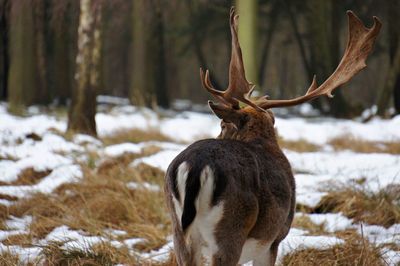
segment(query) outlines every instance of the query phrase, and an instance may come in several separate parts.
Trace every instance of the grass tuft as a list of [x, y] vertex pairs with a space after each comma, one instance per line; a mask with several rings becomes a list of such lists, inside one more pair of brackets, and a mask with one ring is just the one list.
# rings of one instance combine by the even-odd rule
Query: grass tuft
[[284, 138], [278, 137], [278, 142], [280, 147], [286, 149], [298, 152], [313, 152], [318, 151], [322, 148], [321, 147], [315, 144], [309, 142], [303, 139], [295, 141], [286, 140], [282, 139]]
[[109, 228], [127, 231], [126, 238], [143, 238], [148, 240], [136, 248], [145, 251], [156, 249], [165, 244], [167, 235], [170, 234], [170, 224], [164, 202], [162, 191], [136, 190], [127, 188], [126, 183], [131, 181], [138, 182], [145, 180], [157, 184], [162, 183], [164, 173], [154, 168], [142, 165], [136, 169], [124, 166], [124, 162], [98, 173], [88, 168], [84, 168], [85, 178], [78, 184], [65, 184], [60, 187], [52, 195], [36, 194], [29, 198], [20, 200], [8, 208], [9, 214], [19, 217], [30, 215], [34, 218], [29, 228], [30, 237], [39, 239], [44, 237], [55, 228], [62, 225], [66, 225], [73, 229], [80, 229], [91, 235], [103, 235], [105, 229]]
[[355, 232], [343, 235], [345, 242], [344, 244], [338, 245], [325, 249], [316, 249], [312, 248], [295, 250], [295, 251], [285, 256], [282, 265], [285, 266], [321, 266], [319, 265], [334, 266], [338, 265], [345, 266], [360, 266], [369, 265], [380, 266], [386, 265], [382, 259], [382, 253], [381, 248], [369, 243]]
[[393, 141], [383, 142], [369, 141], [361, 139], [351, 136], [346, 135], [344, 136], [340, 136], [332, 139], [327, 143], [330, 145], [337, 151], [340, 150], [351, 150], [355, 152], [364, 153], [383, 153], [396, 154], [400, 154], [400, 141]]
[[102, 138], [103, 143], [106, 145], [118, 144], [128, 142], [137, 143], [147, 141], [170, 141], [172, 139], [163, 134], [157, 129], [153, 128], [153, 129], [144, 130], [136, 129], [128, 129], [116, 131], [109, 135]]
[[341, 212], [346, 216], [353, 219], [356, 222], [364, 222], [368, 224], [381, 225], [385, 227], [389, 227], [396, 223], [400, 223], [400, 187], [393, 185], [387, 188], [383, 189], [376, 193], [369, 191], [361, 181], [355, 181], [360, 183], [351, 185], [347, 184], [332, 185], [327, 195], [323, 197], [317, 206], [313, 211], [318, 213]]
[[40, 171], [36, 171], [31, 167], [30, 167], [21, 171], [16, 180], [10, 183], [10, 185], [34, 185], [40, 182], [41, 180], [52, 172], [51, 170]]

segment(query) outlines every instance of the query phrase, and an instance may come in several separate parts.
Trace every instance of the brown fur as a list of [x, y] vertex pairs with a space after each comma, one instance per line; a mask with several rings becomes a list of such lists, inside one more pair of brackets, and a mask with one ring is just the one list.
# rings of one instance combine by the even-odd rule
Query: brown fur
[[[175, 251], [179, 265], [196, 265], [194, 259], [199, 252], [199, 246], [186, 241], [172, 202], [174, 181], [175, 176], [173, 169], [184, 161], [190, 161], [192, 157], [201, 160], [203, 149], [207, 150], [209, 157], [213, 157], [212, 149], [206, 147], [215, 147], [221, 143], [216, 149], [220, 149], [217, 154], [221, 153], [226, 155], [225, 159], [220, 156], [206, 161], [210, 164], [214, 163], [221, 167], [227, 175], [226, 185], [220, 199], [224, 202], [223, 215], [215, 230], [215, 238], [218, 245], [218, 251], [211, 259], [212, 265], [236, 265], [241, 255], [244, 243], [249, 239], [255, 239], [263, 243], [271, 243], [270, 254], [270, 261], [265, 261], [265, 265], [274, 265], [279, 244], [284, 239], [288, 232], [294, 215], [295, 199], [295, 184], [289, 163], [277, 144], [274, 128], [274, 118], [272, 112], [260, 112], [248, 107], [238, 110], [219, 106], [213, 109], [216, 115], [223, 119], [221, 123], [222, 130], [217, 140], [206, 140], [192, 144], [174, 160], [167, 172], [165, 190], [174, 230], [174, 239]], [[238, 146], [238, 149], [249, 154], [225, 154], [225, 148], [229, 153], [232, 146]], [[240, 168], [233, 166], [235, 159], [243, 164]], [[188, 238], [194, 237], [189, 234]]]

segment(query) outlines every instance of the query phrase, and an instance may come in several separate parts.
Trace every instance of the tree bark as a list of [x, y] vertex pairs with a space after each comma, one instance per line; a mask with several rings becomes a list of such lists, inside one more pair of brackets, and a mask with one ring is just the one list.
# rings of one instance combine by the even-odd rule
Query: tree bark
[[257, 0], [236, 0], [237, 10], [240, 17], [239, 22], [239, 28], [238, 33], [241, 46], [242, 50], [243, 62], [246, 74], [246, 77], [248, 81], [256, 85], [259, 85], [258, 74], [257, 47], [258, 25], [257, 21], [258, 13], [258, 5]]
[[78, 51], [76, 59], [76, 71], [75, 78], [77, 84], [72, 96], [72, 100], [69, 113], [68, 128], [69, 131], [78, 132], [92, 135], [96, 135], [96, 125], [95, 121], [96, 107], [96, 98], [99, 82], [99, 70], [101, 46], [101, 34], [100, 30], [101, 16], [101, 1], [89, 0], [80, 0], [80, 15], [78, 33]]
[[10, 4], [9, 0], [0, 0], [0, 100], [7, 100], [7, 91], [8, 87], [7, 83], [8, 79], [9, 63], [9, 57], [8, 50], [9, 42], [8, 38], [9, 26], [8, 20], [9, 18]]
[[9, 108], [11, 112], [20, 113], [23, 107], [34, 103], [36, 98], [36, 92], [38, 91], [37, 80], [36, 54], [33, 9], [33, 0], [13, 0], [11, 3], [10, 30], [10, 66], [8, 78]]
[[[339, 35], [340, 23], [338, 23], [338, 10], [336, 0], [319, 1], [321, 0], [309, 0], [308, 3], [307, 25], [310, 35], [310, 48], [311, 68], [315, 70], [318, 84], [322, 84], [335, 70], [340, 60], [339, 55]], [[336, 89], [334, 98], [328, 101], [329, 109], [329, 113], [336, 117], [348, 117], [350, 110], [348, 103], [345, 100], [341, 91]]]
[[[295, 11], [294, 12], [292, 5], [294, 4], [288, 0], [284, 0], [284, 4], [286, 5], [286, 11], [288, 12], [289, 20], [291, 26], [297, 43], [299, 48], [301, 58], [305, 69], [309, 83], [310, 85], [315, 74], [314, 70], [313, 62], [311, 62], [311, 57], [310, 53], [307, 53], [306, 46], [304, 41], [304, 37], [302, 35], [300, 31], [299, 24], [299, 20]], [[322, 105], [320, 99], [314, 99], [310, 104], [315, 108], [322, 111]]]
[[400, 113], [400, 27], [400, 5], [399, 1], [395, 0], [389, 0], [386, 6], [386, 10], [388, 21], [388, 32], [389, 54], [390, 64], [385, 83], [379, 93], [377, 107], [378, 107], [377, 114], [380, 116], [386, 116], [386, 112], [390, 104], [390, 100], [393, 95], [395, 111], [396, 113]]
[[268, 17], [268, 25], [269, 27], [266, 35], [266, 39], [263, 47], [262, 50], [261, 60], [258, 75], [258, 79], [260, 87], [263, 87], [264, 81], [264, 75], [266, 71], [266, 67], [268, 62], [269, 57], [269, 53], [274, 35], [278, 19], [279, 13], [279, 1], [274, 1], [272, 5], [273, 5], [270, 13]]
[[77, 56], [76, 46], [77, 40], [77, 30], [79, 22], [79, 3], [74, 0], [67, 0], [63, 1], [54, 1], [53, 4], [52, 17], [53, 15], [52, 24], [52, 29], [53, 33], [52, 37], [53, 47], [53, 53], [51, 73], [52, 82], [51, 93], [53, 98], [57, 99], [59, 104], [67, 104], [67, 99], [71, 98], [72, 89], [75, 84], [74, 74], [75, 72], [75, 60]]
[[[393, 63], [390, 68], [387, 75], [384, 86], [382, 89], [378, 99], [378, 103], [377, 105], [378, 109], [377, 114], [380, 116], [386, 116], [386, 111], [389, 105], [390, 98], [393, 93], [397, 93], [399, 92], [395, 90], [395, 86], [399, 84], [400, 62], [400, 44], [397, 48], [397, 49], [396, 53], [393, 59]], [[398, 100], [398, 98], [395, 97], [395, 100]]]
[[47, 6], [46, 1], [35, 1], [33, 5], [34, 23], [35, 39], [36, 61], [38, 89], [35, 99], [35, 103], [45, 104], [49, 103], [50, 99], [50, 94], [48, 88], [47, 69], [48, 65], [47, 42], [47, 22], [46, 11]]
[[130, 92], [130, 98], [133, 103], [138, 104], [143, 104], [147, 106], [152, 106], [155, 98], [157, 105], [164, 107], [169, 107], [169, 101], [166, 80], [166, 72], [164, 34], [165, 34], [162, 10], [162, 1], [158, 0], [136, 0], [133, 4], [133, 22], [132, 69], [132, 76]]

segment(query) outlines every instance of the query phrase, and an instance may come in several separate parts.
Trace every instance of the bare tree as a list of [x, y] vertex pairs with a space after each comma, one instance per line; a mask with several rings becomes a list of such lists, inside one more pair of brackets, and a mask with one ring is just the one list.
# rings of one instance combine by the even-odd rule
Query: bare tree
[[101, 33], [100, 29], [101, 17], [101, 1], [89, 0], [80, 0], [80, 14], [78, 32], [78, 51], [76, 59], [76, 72], [75, 76], [76, 82], [76, 87], [72, 95], [72, 100], [69, 112], [68, 129], [70, 131], [82, 132], [87, 134], [96, 135], [96, 125], [95, 121], [96, 105], [96, 96], [99, 84], [99, 70], [101, 46]]
[[149, 105], [153, 104], [154, 98], [157, 104], [163, 107], [169, 107], [169, 102], [166, 79], [165, 36], [162, 1], [158, 0], [135, 0], [133, 3], [133, 28], [132, 59], [133, 67], [131, 77], [130, 99], [135, 103]]
[[2, 100], [7, 99], [7, 87], [9, 64], [8, 45], [9, 39], [8, 41], [9, 18], [10, 0], [0, 0], [0, 99]]
[[13, 89], [8, 89], [9, 97], [9, 108], [11, 112], [20, 112], [22, 107], [34, 103], [36, 99], [37, 85], [37, 75], [35, 41], [33, 6], [33, 1], [17, 0], [11, 2], [10, 27], [10, 41], [9, 45], [10, 49], [10, 67], [8, 77], [8, 86]]
[[390, 104], [390, 100], [393, 95], [394, 105], [396, 113], [400, 113], [400, 5], [399, 1], [393, 0], [387, 1], [386, 11], [388, 18], [388, 31], [389, 55], [390, 63], [386, 78], [385, 83], [380, 92], [378, 99], [378, 115], [385, 116], [388, 108]]
[[241, 22], [239, 25], [239, 38], [242, 44], [242, 50], [244, 61], [244, 65], [247, 76], [252, 83], [259, 85], [258, 74], [258, 58], [257, 53], [258, 49], [257, 45], [258, 29], [257, 25], [258, 9], [258, 0], [236, 0], [236, 3]]

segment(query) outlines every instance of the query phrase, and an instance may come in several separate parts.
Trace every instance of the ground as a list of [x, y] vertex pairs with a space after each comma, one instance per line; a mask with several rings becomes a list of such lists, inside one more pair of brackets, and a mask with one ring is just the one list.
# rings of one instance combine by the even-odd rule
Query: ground
[[[66, 120], [65, 109], [30, 107], [25, 116], [19, 117], [9, 114], [5, 103], [0, 103], [0, 251], [0, 265], [174, 265], [169, 217], [166, 212], [162, 188], [164, 172], [173, 158], [194, 140], [216, 136], [219, 132], [219, 121], [210, 114], [190, 112], [153, 111], [132, 106], [122, 99], [101, 96], [96, 119], [99, 138], [78, 134], [66, 134]], [[297, 211], [293, 227], [279, 249], [279, 265], [399, 265], [400, 258], [400, 115], [390, 120], [373, 119], [366, 124], [356, 120], [286, 116], [276, 116], [276, 125], [280, 143], [293, 168], [297, 185]]]

